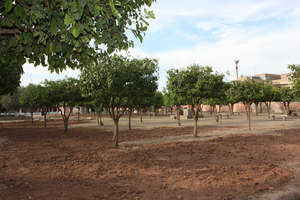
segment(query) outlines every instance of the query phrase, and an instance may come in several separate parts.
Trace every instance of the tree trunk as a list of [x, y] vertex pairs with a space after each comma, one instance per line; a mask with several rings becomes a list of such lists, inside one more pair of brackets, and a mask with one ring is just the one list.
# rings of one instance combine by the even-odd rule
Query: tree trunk
[[260, 112], [261, 114], [263, 110], [262, 107], [262, 103], [260, 101], [259, 106], [260, 104]]
[[230, 103], [228, 105], [230, 115], [233, 116], [234, 115], [233, 110], [234, 104]]
[[181, 126], [180, 115], [180, 106], [176, 106], [177, 118], [178, 126]]
[[288, 115], [292, 114], [290, 112], [290, 102], [287, 102], [287, 115]]
[[214, 107], [210, 106], [210, 116], [214, 115], [213, 114], [213, 108]]
[[79, 111], [80, 107], [76, 108], [78, 109], [77, 113], [78, 115], [77, 116], [79, 122], [80, 119], [80, 109]]
[[198, 115], [199, 111], [197, 107], [192, 109], [194, 109], [194, 126], [193, 133], [194, 137], [197, 137], [198, 136], [197, 123], [198, 119]]
[[271, 102], [265, 102], [266, 107], [267, 105], [268, 119], [270, 119], [270, 114], [271, 106]]
[[100, 126], [104, 126], [102, 114], [102, 110], [99, 115], [100, 125]]
[[231, 114], [233, 117], [234, 113], [234, 104], [232, 102], [231, 107]]
[[68, 130], [68, 119], [64, 119], [64, 132], [66, 133]]
[[197, 137], [198, 136], [197, 125], [198, 117], [194, 116], [194, 124], [193, 133], [194, 137]]
[[97, 107], [95, 108], [96, 112], [96, 116], [97, 122], [99, 126], [104, 126], [103, 120], [102, 117], [102, 105], [99, 106], [101, 107]]
[[256, 116], [258, 116], [258, 107], [259, 103], [257, 101], [255, 104], [255, 108]]
[[119, 126], [118, 127], [119, 120], [117, 119], [112, 120], [114, 121], [113, 134], [113, 139], [114, 147], [117, 148], [118, 148], [119, 144], [118, 143]]
[[33, 118], [33, 112], [31, 112], [31, 119], [32, 125], [33, 127], [33, 121], [34, 123]]
[[251, 104], [248, 104], [248, 127], [250, 131], [251, 129]]
[[48, 127], [47, 126], [47, 121], [46, 112], [44, 115], [44, 128]]
[[247, 103], [244, 103], [244, 105], [246, 113], [246, 118], [248, 121], [249, 117], [249, 112], [248, 108]]
[[140, 123], [143, 123], [143, 115], [141, 110], [140, 113]]
[[129, 125], [129, 130], [131, 130], [131, 119], [132, 111], [129, 111], [129, 122], [128, 127]]

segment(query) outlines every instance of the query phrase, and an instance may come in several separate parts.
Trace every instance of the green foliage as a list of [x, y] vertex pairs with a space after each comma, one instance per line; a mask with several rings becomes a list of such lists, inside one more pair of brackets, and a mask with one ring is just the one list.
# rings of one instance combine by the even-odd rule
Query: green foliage
[[242, 82], [238, 81], [234, 81], [232, 87], [231, 92], [233, 99], [234, 99], [239, 102], [240, 101], [244, 103], [250, 104], [254, 103], [256, 99], [256, 95], [260, 93], [260, 89], [257, 83], [253, 80], [247, 80]]
[[222, 88], [224, 84], [223, 81], [223, 75], [219, 74], [213, 74], [212, 67], [203, 67], [199, 65], [193, 65], [184, 70], [168, 70], [168, 83], [167, 88], [171, 98], [174, 104], [188, 104], [192, 105], [201, 104], [204, 99], [214, 98], [219, 96], [219, 92]]
[[97, 63], [93, 63], [82, 70], [80, 79], [81, 89], [84, 93], [85, 96], [90, 96], [98, 102], [102, 103], [114, 121], [114, 134], [113, 139], [115, 148], [118, 146], [118, 126], [119, 120], [128, 108], [131, 112], [133, 108], [135, 108], [144, 106], [150, 102], [150, 98], [154, 95], [157, 88], [157, 75], [158, 65], [157, 60], [149, 59], [138, 60], [136, 59], [130, 60], [122, 56], [115, 55], [102, 57]]
[[37, 111], [39, 109], [47, 110], [49, 107], [54, 106], [52, 99], [52, 95], [47, 87], [41, 85], [37, 85], [31, 84], [24, 88], [24, 92], [21, 94], [20, 99], [20, 104], [21, 104], [23, 108], [29, 108], [33, 113], [33, 111]]
[[300, 65], [296, 64], [292, 64], [294, 65], [290, 65], [287, 67], [291, 70], [292, 74], [291, 79], [293, 82], [293, 88], [295, 93], [295, 97], [298, 98], [300, 97]]
[[178, 105], [182, 105], [185, 104], [186, 98], [185, 91], [183, 90], [184, 78], [183, 79], [184, 72], [183, 70], [173, 69], [167, 71], [168, 76], [167, 87], [166, 100], [167, 100], [166, 104], [170, 106]]
[[151, 103], [154, 108], [155, 111], [161, 107], [161, 105], [162, 107], [164, 102], [163, 98], [164, 98], [162, 93], [160, 91], [156, 91], [154, 96], [152, 98]]
[[[157, 76], [158, 64], [156, 60], [149, 59], [137, 60], [138, 59], [129, 60], [124, 57], [116, 55], [100, 59], [99, 58], [98, 62], [88, 66], [87, 68], [83, 70], [80, 78], [82, 90], [86, 96], [90, 96], [103, 104], [112, 116], [115, 109], [124, 111], [129, 107], [134, 107], [144, 105], [146, 102], [147, 97], [151, 97], [154, 95], [157, 88]], [[122, 117], [118, 114], [117, 118]]]
[[6, 48], [0, 48], [0, 68], [5, 65], [11, 66], [17, 62], [19, 67], [25, 63], [25, 58], [36, 65], [48, 66], [49, 70], [59, 72], [69, 67], [73, 68], [84, 67], [94, 55], [97, 50], [102, 46], [110, 53], [117, 49], [125, 49], [133, 46], [133, 41], [128, 38], [127, 30], [130, 30], [135, 36], [141, 40], [147, 28], [148, 24], [147, 20], [154, 17], [152, 12], [143, 9], [151, 6], [153, 0], [129, 0], [125, 1], [113, 0], [44, 0], [28, 0], [18, 1], [7, 0], [0, 2], [0, 45]]
[[219, 81], [219, 85], [214, 91], [214, 95], [211, 97], [207, 99], [205, 99], [205, 104], [213, 106], [218, 105], [228, 105], [226, 104], [230, 103], [226, 95], [226, 93], [229, 89], [230, 87], [230, 83], [226, 83], [221, 80]]
[[284, 88], [279, 88], [280, 100], [281, 102], [285, 102], [289, 103], [295, 100], [295, 91], [293, 89], [286, 87], [282, 87]]
[[18, 59], [12, 58], [7, 58], [0, 56], [3, 58], [1, 59], [0, 57], [0, 95], [11, 93], [12, 93], [16, 90], [20, 83], [20, 79], [22, 74], [23, 74], [23, 71], [21, 63], [18, 63]]
[[266, 82], [261, 82], [260, 89], [260, 102], [265, 102], [280, 101], [280, 94], [278, 89], [273, 87], [270, 83]]
[[237, 103], [241, 101], [241, 94], [237, 92], [237, 88], [239, 87], [239, 83], [241, 82], [235, 81], [231, 81], [233, 82], [228, 83], [228, 87], [229, 87], [225, 92], [227, 102], [231, 104], [233, 104]]
[[[59, 111], [64, 122], [64, 131], [67, 132], [68, 130], [68, 121], [70, 116], [73, 111], [73, 108], [77, 105], [81, 104], [84, 99], [82, 96], [81, 91], [79, 85], [79, 80], [72, 78], [64, 78], [66, 79], [55, 81], [45, 81], [44, 85], [48, 88], [51, 95], [52, 96], [48, 99], [52, 102], [52, 105], [56, 106]], [[67, 111], [67, 106], [69, 109], [69, 111]]]
[[46, 80], [44, 84], [48, 89], [49, 87], [49, 91], [51, 95], [49, 98], [53, 105], [59, 108], [61, 107], [65, 108], [68, 107], [72, 108], [81, 102], [83, 98], [79, 87], [79, 81], [73, 78], [66, 78], [66, 79], [55, 81], [50, 81]]
[[21, 106], [19, 102], [20, 96], [21, 96], [23, 92], [23, 88], [19, 88], [14, 92], [10, 94], [0, 96], [0, 102], [1, 106], [6, 112], [13, 111], [18, 111], [19, 108], [21, 108]]

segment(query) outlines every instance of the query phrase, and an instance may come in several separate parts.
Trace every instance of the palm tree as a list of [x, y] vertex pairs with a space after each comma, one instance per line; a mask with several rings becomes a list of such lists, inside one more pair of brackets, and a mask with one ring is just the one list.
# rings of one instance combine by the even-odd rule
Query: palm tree
[[238, 80], [238, 68], [239, 60], [236, 60], [234, 61], [236, 65], [236, 74]]

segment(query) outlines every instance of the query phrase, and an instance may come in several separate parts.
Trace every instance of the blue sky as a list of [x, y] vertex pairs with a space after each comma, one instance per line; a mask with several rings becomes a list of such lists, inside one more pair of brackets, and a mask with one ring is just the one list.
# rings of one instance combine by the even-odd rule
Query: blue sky
[[[231, 72], [225, 79], [230, 80], [234, 79], [234, 59], [240, 59], [240, 74], [247, 75], [252, 75], [258, 73], [288, 73], [287, 64], [300, 63], [300, 0], [241, 0], [243, 1], [229, 0], [224, 1], [214, 0], [207, 1], [201, 0], [158, 0], [151, 8], [156, 15], [156, 19], [151, 21], [143, 43], [135, 42], [135, 48], [129, 51], [135, 57], [149, 57], [159, 59], [160, 65], [160, 73], [159, 88], [162, 89], [166, 81], [166, 70], [173, 68], [183, 68], [195, 63], [203, 65], [211, 65], [216, 71], [224, 73]], [[49, 73], [46, 68], [38, 67], [36, 68], [26, 63], [24, 67], [25, 73], [22, 78], [22, 85], [26, 85], [31, 82], [38, 83], [42, 81], [46, 78], [51, 80], [62, 78], [66, 76], [76, 76], [80, 73], [77, 71], [68, 70], [59, 75]]]

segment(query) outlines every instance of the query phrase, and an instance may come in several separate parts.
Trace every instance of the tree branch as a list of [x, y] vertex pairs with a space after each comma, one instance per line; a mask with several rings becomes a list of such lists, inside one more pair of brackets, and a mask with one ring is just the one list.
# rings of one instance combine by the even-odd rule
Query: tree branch
[[0, 28], [0, 35], [6, 35], [17, 34], [21, 34], [21, 31], [20, 30], [16, 28], [12, 29], [6, 28]]

